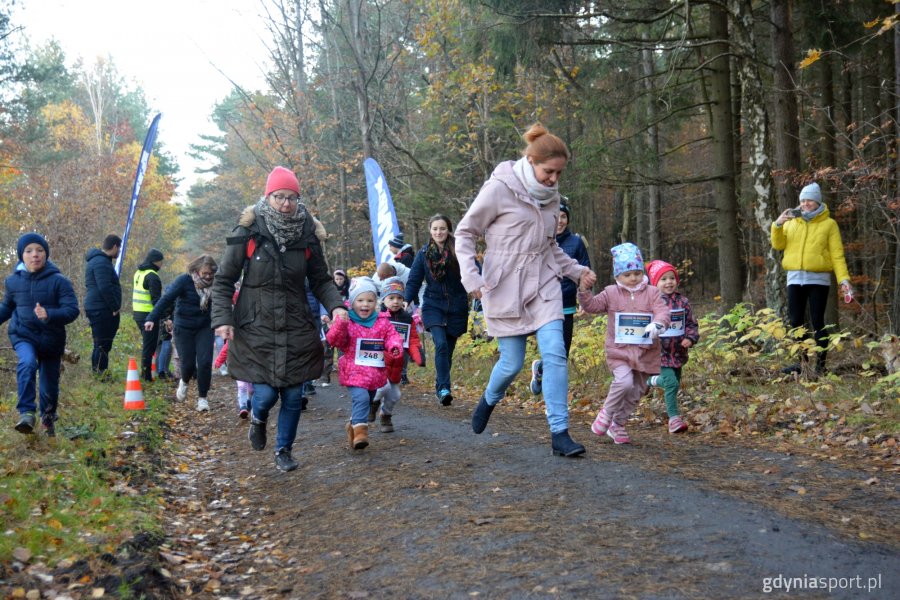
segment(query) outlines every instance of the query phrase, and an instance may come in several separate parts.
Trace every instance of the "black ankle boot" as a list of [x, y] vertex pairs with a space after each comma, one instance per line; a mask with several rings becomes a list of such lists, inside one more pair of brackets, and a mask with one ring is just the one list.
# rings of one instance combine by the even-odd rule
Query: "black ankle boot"
[[255, 417], [251, 416], [251, 421], [248, 433], [248, 438], [253, 449], [259, 451], [263, 450], [266, 445], [266, 421], [257, 420]]
[[479, 434], [484, 431], [492, 413], [494, 406], [487, 403], [484, 395], [483, 394], [472, 416], [472, 428], [475, 434]]
[[570, 436], [567, 429], [556, 433], [552, 433], [552, 450], [553, 454], [559, 456], [573, 457], [585, 453], [585, 447], [575, 442]]

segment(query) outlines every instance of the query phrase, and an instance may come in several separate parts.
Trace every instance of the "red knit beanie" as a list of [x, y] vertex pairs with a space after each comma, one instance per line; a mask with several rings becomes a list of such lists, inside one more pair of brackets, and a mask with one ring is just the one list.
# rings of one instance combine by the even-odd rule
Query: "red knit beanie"
[[669, 271], [673, 272], [675, 276], [676, 284], [680, 283], [677, 271], [673, 265], [661, 260], [654, 260], [647, 264], [647, 272], [650, 284], [656, 286], [664, 273]]
[[265, 192], [265, 197], [275, 191], [284, 189], [293, 191], [299, 195], [300, 189], [298, 180], [294, 173], [288, 169], [277, 165], [267, 177]]

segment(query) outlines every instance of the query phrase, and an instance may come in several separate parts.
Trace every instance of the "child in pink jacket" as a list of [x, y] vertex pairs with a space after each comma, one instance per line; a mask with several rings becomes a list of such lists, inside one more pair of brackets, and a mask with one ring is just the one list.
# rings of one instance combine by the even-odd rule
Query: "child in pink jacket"
[[644, 273], [644, 264], [639, 248], [632, 243], [624, 243], [612, 248], [613, 268], [616, 284], [608, 286], [594, 297], [583, 285], [579, 287], [578, 301], [587, 313], [608, 313], [608, 322], [605, 346], [608, 365], [614, 376], [605, 402], [591, 428], [596, 435], [608, 435], [617, 444], [631, 443], [623, 425], [636, 407], [641, 396], [647, 392], [649, 376], [660, 373], [661, 364], [659, 334], [669, 326], [670, 313], [657, 288], [650, 285]]
[[387, 383], [386, 366], [393, 360], [402, 359], [404, 342], [391, 323], [387, 313], [378, 313], [378, 288], [372, 280], [368, 277], [353, 279], [349, 293], [349, 318], [336, 318], [326, 336], [328, 343], [343, 353], [339, 360], [339, 381], [348, 389], [352, 401], [351, 420], [346, 426], [349, 444], [352, 449], [364, 449], [368, 444], [368, 413], [376, 391]]

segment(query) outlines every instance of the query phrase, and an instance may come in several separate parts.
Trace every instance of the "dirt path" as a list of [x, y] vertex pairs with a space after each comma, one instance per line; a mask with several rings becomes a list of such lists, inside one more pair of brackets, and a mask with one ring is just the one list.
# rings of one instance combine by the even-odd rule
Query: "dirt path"
[[[301, 468], [285, 475], [274, 468], [271, 450], [253, 452], [246, 439], [246, 422], [235, 418], [232, 381], [216, 376], [211, 396], [212, 413], [197, 415], [190, 402], [174, 406], [173, 453], [168, 457], [166, 533], [160, 559], [177, 586], [177, 596], [249, 598], [747, 598], [764, 596], [767, 582], [784, 590], [784, 578], [797, 577], [787, 597], [894, 598], [900, 594], [900, 500], [894, 475], [872, 484], [870, 473], [771, 450], [724, 444], [707, 435], [670, 436], [658, 430], [634, 429], [635, 445], [621, 448], [594, 436], [580, 419], [572, 424], [573, 437], [589, 448], [584, 459], [551, 457], [546, 421], [516, 410], [498, 409], [484, 435], [472, 435], [469, 423], [473, 399], [458, 399], [451, 408], [440, 408], [431, 395], [407, 386], [395, 417], [396, 432], [384, 435], [373, 428], [370, 448], [354, 453], [347, 449], [344, 425], [351, 405], [342, 387], [320, 388], [302, 417], [294, 454]], [[830, 583], [839, 589], [813, 589]]]

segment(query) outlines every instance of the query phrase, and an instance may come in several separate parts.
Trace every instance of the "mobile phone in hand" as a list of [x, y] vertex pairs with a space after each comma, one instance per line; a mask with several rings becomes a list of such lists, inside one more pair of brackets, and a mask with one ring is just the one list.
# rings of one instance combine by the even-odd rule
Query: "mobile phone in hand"
[[793, 217], [800, 217], [802, 214], [802, 210], [798, 207], [799, 208], [795, 208], [789, 209], [789, 214]]

